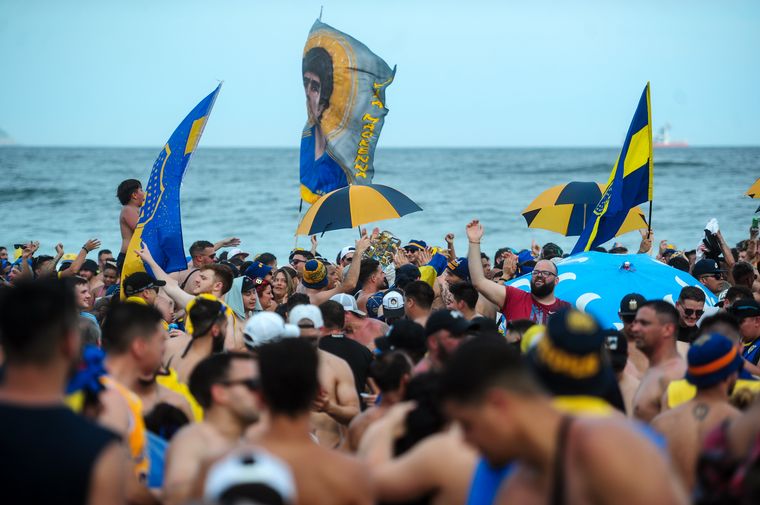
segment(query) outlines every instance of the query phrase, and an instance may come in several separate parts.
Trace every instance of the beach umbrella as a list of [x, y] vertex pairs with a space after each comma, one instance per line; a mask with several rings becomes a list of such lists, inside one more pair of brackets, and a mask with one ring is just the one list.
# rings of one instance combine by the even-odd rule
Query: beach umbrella
[[340, 229], [348, 229], [377, 221], [402, 217], [407, 214], [423, 210], [416, 203], [397, 190], [383, 185], [373, 184], [369, 185], [351, 185], [331, 192], [323, 196], [312, 205], [303, 217], [296, 231], [296, 235], [312, 235]]
[[759, 179], [755, 181], [755, 183], [746, 191], [745, 195], [749, 196], [754, 199], [760, 199], [760, 179]]
[[[529, 228], [538, 228], [556, 232], [566, 236], [580, 236], [589, 215], [600, 201], [604, 185], [596, 182], [579, 182], [575, 181], [562, 185], [555, 186], [544, 191], [522, 212]], [[634, 207], [629, 213], [616, 236], [635, 230], [647, 228], [647, 224], [643, 213], [639, 207]]]
[[[618, 315], [620, 301], [628, 293], [638, 293], [648, 300], [659, 299], [675, 303], [682, 288], [686, 286], [695, 286], [703, 290], [706, 296], [706, 306], [713, 307], [717, 302], [716, 297], [692, 276], [686, 272], [671, 267], [644, 254], [629, 254], [625, 255], [596, 252], [584, 252], [565, 259], [557, 263], [559, 282], [555, 289], [555, 295], [580, 310], [594, 315], [604, 328], [623, 327]], [[526, 275], [513, 280], [505, 284], [530, 291], [530, 276]]]

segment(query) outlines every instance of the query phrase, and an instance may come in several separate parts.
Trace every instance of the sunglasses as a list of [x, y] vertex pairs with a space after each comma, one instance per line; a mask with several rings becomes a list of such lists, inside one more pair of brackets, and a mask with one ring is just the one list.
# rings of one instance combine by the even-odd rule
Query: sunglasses
[[698, 317], [700, 317], [704, 314], [704, 310], [683, 308], [684, 314], [689, 317], [695, 315]]
[[534, 277], [545, 277], [543, 278], [549, 277], [556, 276], [556, 274], [552, 272], [548, 271], [534, 270], [530, 274]]
[[225, 386], [244, 385], [250, 392], [259, 391], [261, 388], [261, 383], [260, 379], [254, 378], [246, 378], [248, 379], [243, 379], [222, 381], [219, 383]]
[[291, 264], [295, 266], [296, 265], [300, 263], [305, 263], [306, 261], [293, 258], [295, 259], [291, 260]]

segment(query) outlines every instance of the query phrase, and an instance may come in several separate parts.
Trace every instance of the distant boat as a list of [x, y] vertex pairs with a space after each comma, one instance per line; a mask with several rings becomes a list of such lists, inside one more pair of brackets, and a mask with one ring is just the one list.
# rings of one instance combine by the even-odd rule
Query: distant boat
[[688, 142], [684, 140], [671, 140], [669, 131], [670, 133], [671, 125], [667, 122], [659, 131], [657, 135], [653, 138], [655, 148], [683, 148], [688, 147]]

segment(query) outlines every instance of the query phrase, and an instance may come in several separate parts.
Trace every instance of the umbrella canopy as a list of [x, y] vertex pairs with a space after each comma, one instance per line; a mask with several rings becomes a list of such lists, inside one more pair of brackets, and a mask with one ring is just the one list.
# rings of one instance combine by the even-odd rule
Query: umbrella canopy
[[372, 184], [368, 185], [351, 185], [331, 192], [323, 196], [313, 204], [303, 217], [296, 231], [296, 235], [312, 235], [340, 229], [348, 229], [375, 221], [398, 218], [410, 213], [422, 210], [416, 203], [397, 190], [383, 185]]
[[[644, 254], [634, 254], [622, 255], [597, 252], [584, 252], [565, 259], [557, 264], [560, 281], [555, 290], [557, 297], [570, 303], [579, 310], [593, 314], [604, 328], [623, 327], [618, 315], [621, 299], [628, 293], [639, 293], [647, 299], [661, 299], [674, 304], [682, 288], [686, 286], [697, 286], [706, 293], [706, 306], [713, 307], [717, 301], [714, 295], [688, 273], [671, 267]], [[529, 292], [530, 276], [526, 275], [506, 283]]]
[[[576, 181], [550, 188], [540, 194], [522, 213], [527, 223], [529, 228], [538, 228], [556, 232], [566, 236], [580, 236], [583, 230], [588, 216], [601, 199], [604, 185], [596, 182], [580, 182]], [[647, 228], [647, 224], [643, 213], [639, 207], [633, 207], [616, 235], [617, 236], [639, 229]]]
[[755, 183], [746, 191], [745, 195], [749, 196], [754, 199], [760, 199], [760, 179], [759, 179], [755, 181]]

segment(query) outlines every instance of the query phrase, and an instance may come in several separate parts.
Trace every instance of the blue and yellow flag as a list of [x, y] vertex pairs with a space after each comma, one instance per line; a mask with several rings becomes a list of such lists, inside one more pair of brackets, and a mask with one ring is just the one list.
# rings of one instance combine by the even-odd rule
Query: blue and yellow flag
[[161, 151], [152, 168], [145, 192], [146, 196], [135, 231], [130, 241], [122, 271], [122, 279], [135, 272], [146, 271], [142, 261], [135, 251], [144, 243], [158, 264], [167, 272], [181, 271], [188, 268], [183, 245], [180, 206], [180, 189], [183, 177], [191, 156], [197, 146], [221, 86], [221, 83], [215, 90], [201, 101], [185, 118], [175, 130]]
[[303, 52], [302, 73], [308, 119], [301, 136], [300, 161], [301, 198], [311, 204], [321, 196], [349, 184], [371, 184], [374, 172], [373, 160], [376, 145], [388, 110], [385, 105], [385, 89], [393, 80], [396, 71], [359, 41], [317, 20], [311, 29]]
[[637, 205], [653, 199], [653, 149], [651, 123], [650, 87], [648, 82], [642, 94], [619, 156], [613, 168], [605, 190], [599, 202], [587, 219], [582, 233], [571, 254], [590, 250], [615, 237], [630, 210]]

